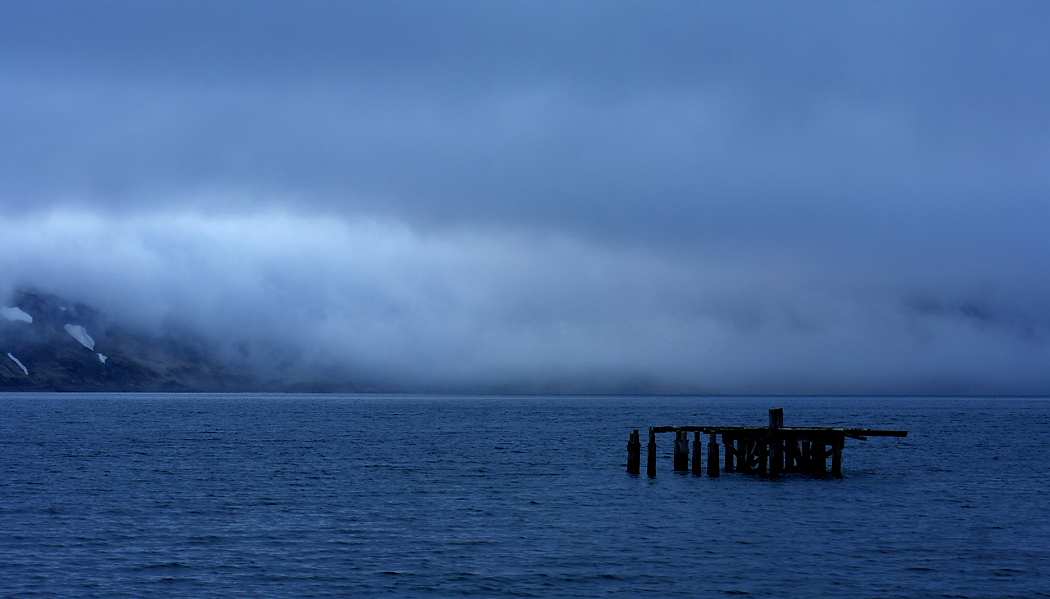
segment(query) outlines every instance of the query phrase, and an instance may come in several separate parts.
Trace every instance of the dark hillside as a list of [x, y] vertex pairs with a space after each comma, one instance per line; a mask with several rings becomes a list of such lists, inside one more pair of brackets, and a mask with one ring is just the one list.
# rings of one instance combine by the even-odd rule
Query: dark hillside
[[[9, 313], [0, 319], [0, 390], [47, 391], [196, 391], [253, 390], [261, 386], [253, 376], [230, 369], [209, 356], [197, 342], [155, 338], [134, 333], [109, 322], [91, 307], [43, 294], [20, 291], [13, 298], [13, 306], [33, 319], [30, 323], [19, 313]], [[74, 327], [83, 327], [84, 343], [75, 335], [81, 331]]]

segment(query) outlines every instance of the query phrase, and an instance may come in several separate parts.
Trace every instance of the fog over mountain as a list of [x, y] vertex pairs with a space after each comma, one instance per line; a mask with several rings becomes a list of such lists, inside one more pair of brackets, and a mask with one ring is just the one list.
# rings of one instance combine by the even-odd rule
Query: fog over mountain
[[1050, 394], [1050, 37], [1050, 7], [1033, 2], [719, 4], [619, 2], [42, 2], [0, 4], [0, 306], [11, 306], [19, 289], [82, 302], [125, 330], [153, 339], [193, 339], [229, 371], [364, 390], [562, 392]]

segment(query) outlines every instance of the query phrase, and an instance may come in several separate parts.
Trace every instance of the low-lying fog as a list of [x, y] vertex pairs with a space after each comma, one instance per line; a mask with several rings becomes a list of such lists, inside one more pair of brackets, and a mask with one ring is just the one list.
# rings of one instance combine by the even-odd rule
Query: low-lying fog
[[320, 377], [345, 377], [382, 389], [602, 392], [833, 393], [1050, 393], [1050, 78], [1049, 13], [1042, 3], [913, 3], [770, 5], [620, 2], [266, 3], [222, 2], [4, 3], [0, 13], [0, 304], [23, 287], [90, 304], [122, 323], [157, 333], [187, 331], [207, 339], [227, 359], [264, 370], [289, 369]]

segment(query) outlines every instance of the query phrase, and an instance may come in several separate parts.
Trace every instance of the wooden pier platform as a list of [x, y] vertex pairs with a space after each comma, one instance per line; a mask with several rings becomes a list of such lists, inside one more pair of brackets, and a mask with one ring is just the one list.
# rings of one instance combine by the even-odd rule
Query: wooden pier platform
[[[846, 438], [865, 440], [869, 437], [907, 437], [907, 431], [832, 427], [783, 427], [783, 409], [771, 409], [769, 413], [769, 425], [764, 427], [732, 426], [658, 426], [649, 428], [647, 464], [647, 476], [656, 476], [656, 434], [675, 432], [673, 467], [674, 471], [690, 471], [689, 433], [693, 432], [692, 471], [694, 475], [702, 475], [702, 435], [706, 435], [708, 453], [706, 473], [711, 477], [718, 477], [721, 471], [776, 477], [783, 473], [803, 473], [819, 477], [828, 476], [841, 477], [842, 452]], [[638, 429], [631, 433], [628, 445], [627, 473], [640, 474], [641, 445]], [[724, 449], [724, 463], [720, 459], [720, 449]], [[830, 474], [826, 461], [831, 458]]]

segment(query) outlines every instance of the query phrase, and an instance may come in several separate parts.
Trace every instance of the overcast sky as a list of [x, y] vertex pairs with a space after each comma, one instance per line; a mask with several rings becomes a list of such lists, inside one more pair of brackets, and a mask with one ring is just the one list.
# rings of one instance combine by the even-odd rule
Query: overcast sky
[[1043, 2], [326, 2], [70, 2], [35, 0], [0, 3], [0, 296], [27, 287], [91, 303], [131, 325], [157, 331], [187, 328], [238, 359], [360, 381], [375, 388], [532, 391], [772, 393], [1050, 393], [1050, 5]]

